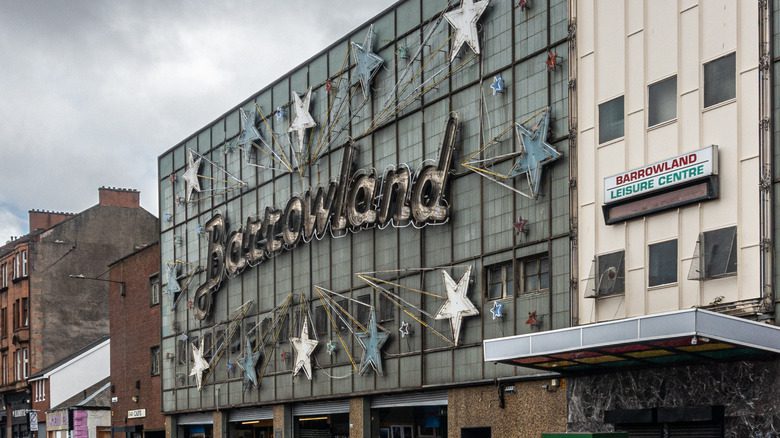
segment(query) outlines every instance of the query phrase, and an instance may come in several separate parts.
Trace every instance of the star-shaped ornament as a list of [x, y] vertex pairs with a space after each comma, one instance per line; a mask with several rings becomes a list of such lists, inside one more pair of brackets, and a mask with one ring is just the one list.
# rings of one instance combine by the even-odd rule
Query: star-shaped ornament
[[410, 336], [411, 335], [410, 330], [410, 325], [407, 321], [402, 321], [399, 328], [400, 336], [401, 338], [405, 338]]
[[190, 376], [195, 376], [196, 378], [197, 388], [200, 392], [202, 385], [203, 375], [209, 368], [209, 364], [203, 357], [204, 340], [202, 338], [200, 341], [200, 348], [194, 343], [192, 344], [193, 360], [193, 368], [191, 369]]
[[479, 312], [467, 296], [471, 270], [470, 265], [457, 284], [446, 270], [442, 270], [442, 274], [447, 294], [447, 300], [437, 312], [434, 319], [450, 319], [450, 323], [455, 345], [458, 345], [459, 338], [462, 321], [464, 317], [479, 315]]
[[369, 28], [363, 44], [361, 45], [351, 41], [353, 60], [356, 65], [355, 70], [355, 76], [361, 87], [365, 99], [369, 99], [371, 83], [379, 68], [384, 62], [382, 58], [372, 52], [373, 42], [373, 24]]
[[293, 376], [297, 376], [302, 368], [308, 380], [312, 380], [311, 356], [319, 342], [309, 338], [308, 325], [308, 318], [305, 317], [300, 337], [293, 337], [289, 339], [295, 351], [295, 361], [293, 369]]
[[505, 91], [505, 82], [501, 74], [499, 74], [494, 77], [494, 80], [490, 87], [492, 89], [492, 93], [494, 96], [498, 94], [503, 94]]
[[244, 381], [245, 387], [251, 386], [257, 389], [258, 385], [258, 379], [256, 369], [257, 363], [261, 355], [261, 351], [253, 351], [249, 339], [246, 339], [246, 349], [244, 354], [236, 364], [244, 371]]
[[528, 229], [528, 220], [523, 218], [522, 216], [518, 216], [517, 220], [514, 222], [513, 226], [515, 230], [516, 234], [527, 234], [529, 230]]
[[309, 111], [312, 89], [309, 88], [303, 100], [297, 93], [293, 92], [293, 107], [295, 114], [294, 118], [287, 132], [294, 132], [297, 134], [298, 146], [298, 152], [303, 153], [305, 130], [317, 126]]
[[185, 184], [185, 190], [186, 194], [185, 198], [186, 202], [190, 202], [191, 196], [193, 191], [200, 193], [201, 191], [198, 174], [202, 159], [200, 156], [195, 161], [193, 151], [188, 150], [187, 165], [183, 177]]
[[498, 318], [503, 318], [504, 314], [503, 313], [503, 308], [504, 304], [499, 301], [494, 301], [492, 308], [490, 310], [491, 316], [492, 314], [492, 319], [495, 320]]
[[451, 62], [453, 62], [464, 43], [468, 45], [472, 49], [475, 54], [480, 55], [480, 50], [477, 26], [477, 22], [488, 6], [490, 0], [482, 0], [475, 2], [472, 0], [462, 0], [460, 8], [445, 13], [444, 18], [449, 22], [452, 27], [454, 32], [451, 58]]
[[259, 131], [255, 125], [256, 111], [252, 110], [248, 112], [241, 108], [239, 109], [242, 123], [242, 129], [238, 138], [237, 145], [244, 146], [253, 142], [261, 138]]
[[367, 332], [356, 334], [364, 350], [361, 359], [359, 370], [359, 374], [363, 375], [368, 371], [369, 367], [373, 368], [375, 372], [381, 376], [383, 375], [383, 366], [381, 356], [381, 349], [388, 339], [389, 334], [378, 329], [375, 311], [373, 306], [370, 311], [370, 315]]
[[526, 174], [532, 197], [537, 198], [541, 181], [543, 166], [560, 158], [562, 154], [545, 141], [548, 135], [550, 114], [549, 109], [547, 109], [533, 128], [529, 129], [517, 123], [515, 129], [519, 144], [520, 144], [521, 152], [519, 157], [510, 171], [508, 177], [514, 177]]
[[168, 263], [166, 267], [166, 277], [167, 283], [165, 287], [165, 292], [169, 294], [173, 294], [181, 292], [182, 290], [177, 278], [177, 265], [174, 263]]
[[326, 343], [326, 350], [329, 356], [335, 354], [336, 350], [337, 350], [337, 346], [335, 342], [331, 340]]
[[558, 57], [556, 52], [551, 50], [549, 50], [545, 62], [548, 71], [552, 71], [556, 69], [560, 65], [559, 63], [560, 57]]

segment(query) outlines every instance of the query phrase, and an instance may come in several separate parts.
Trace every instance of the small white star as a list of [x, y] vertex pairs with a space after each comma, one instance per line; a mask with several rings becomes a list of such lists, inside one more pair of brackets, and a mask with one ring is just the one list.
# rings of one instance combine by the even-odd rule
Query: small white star
[[492, 308], [490, 310], [491, 316], [492, 314], [492, 319], [495, 320], [498, 318], [503, 318], [503, 303], [502, 303], [498, 301], [494, 301]]
[[399, 326], [400, 337], [403, 338], [410, 336], [410, 325], [407, 321], [402, 321], [400, 327]]
[[298, 152], [301, 153], [303, 152], [305, 129], [317, 126], [309, 112], [312, 90], [310, 86], [303, 100], [301, 98], [297, 93], [293, 92], [293, 107], [295, 114], [293, 121], [290, 125], [288, 132], [297, 132], [298, 148]]
[[190, 376], [196, 376], [197, 388], [200, 392], [202, 385], [203, 375], [205, 371], [209, 368], [209, 364], [203, 357], [204, 340], [202, 338], [200, 341], [200, 348], [194, 343], [192, 344], [193, 358], [193, 367], [190, 373]]
[[289, 339], [295, 351], [295, 362], [293, 370], [293, 376], [296, 376], [302, 368], [308, 380], [312, 380], [311, 358], [310, 357], [318, 344], [318, 342], [309, 338], [308, 325], [308, 318], [305, 317], [303, 323], [302, 331], [300, 337], [293, 337]]
[[185, 180], [186, 202], [190, 202], [192, 192], [195, 191], [199, 193], [201, 192], [198, 173], [201, 163], [202, 158], [200, 157], [195, 161], [193, 152], [189, 149], [188, 153], [187, 164], [183, 178]]
[[462, 0], [460, 8], [445, 13], [444, 17], [450, 24], [453, 28], [454, 33], [451, 58], [451, 62], [454, 60], [464, 43], [469, 45], [476, 55], [480, 55], [480, 50], [477, 27], [477, 22], [489, 4], [489, 0], [483, 0], [475, 2], [472, 0]]
[[470, 265], [467, 270], [456, 284], [455, 282], [446, 270], [442, 270], [442, 273], [447, 295], [447, 300], [437, 312], [434, 319], [450, 319], [451, 328], [454, 339], [455, 345], [458, 344], [461, 325], [463, 317], [479, 315], [479, 312], [467, 296], [471, 269]]

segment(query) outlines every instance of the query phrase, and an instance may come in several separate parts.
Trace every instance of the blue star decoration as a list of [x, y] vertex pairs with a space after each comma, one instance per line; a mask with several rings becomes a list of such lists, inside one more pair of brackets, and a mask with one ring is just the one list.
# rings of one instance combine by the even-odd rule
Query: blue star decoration
[[494, 77], [494, 80], [490, 87], [492, 89], [492, 93], [494, 96], [498, 94], [503, 94], [505, 91], [505, 82], [501, 74], [499, 74]]
[[181, 292], [182, 290], [178, 282], [177, 276], [177, 267], [176, 263], [168, 263], [166, 267], [167, 269], [166, 275], [167, 283], [165, 287], [165, 292], [171, 294], [175, 294]]
[[490, 310], [491, 316], [492, 314], [492, 319], [495, 320], [498, 318], [503, 318], [504, 314], [503, 313], [503, 303], [499, 301], [494, 301], [492, 308]]
[[389, 337], [388, 333], [379, 330], [376, 321], [375, 309], [372, 307], [370, 311], [370, 315], [367, 332], [356, 334], [361, 345], [364, 349], [359, 369], [359, 374], [363, 375], [368, 371], [369, 367], [373, 368], [375, 372], [381, 376], [383, 375], [383, 369], [381, 357], [381, 349]]
[[509, 173], [509, 177], [515, 177], [524, 174], [526, 174], [532, 197], [537, 199], [541, 182], [543, 166], [560, 158], [562, 154], [550, 145], [546, 140], [548, 134], [549, 126], [550, 112], [548, 107], [533, 128], [529, 129], [516, 122], [515, 130], [521, 148], [519, 157], [512, 168]]
[[336, 343], [331, 340], [326, 343], [326, 350], [328, 354], [329, 355], [333, 355], [337, 351], [337, 347]]
[[240, 113], [242, 125], [242, 129], [238, 138], [238, 145], [243, 146], [250, 144], [254, 141], [260, 139], [261, 137], [259, 132], [255, 125], [256, 111], [252, 110], [248, 112], [241, 108], [239, 109]]
[[236, 364], [244, 371], [243, 381], [245, 387], [252, 387], [257, 388], [258, 384], [258, 379], [256, 369], [256, 365], [261, 355], [260, 351], [253, 351], [249, 339], [246, 340], [246, 349], [244, 354]]
[[372, 52], [373, 32], [373, 23], [369, 28], [366, 36], [363, 45], [351, 41], [353, 61], [356, 65], [355, 70], [355, 76], [360, 83], [364, 98], [367, 99], [370, 95], [370, 89], [371, 83], [379, 68], [384, 62], [382, 58]]

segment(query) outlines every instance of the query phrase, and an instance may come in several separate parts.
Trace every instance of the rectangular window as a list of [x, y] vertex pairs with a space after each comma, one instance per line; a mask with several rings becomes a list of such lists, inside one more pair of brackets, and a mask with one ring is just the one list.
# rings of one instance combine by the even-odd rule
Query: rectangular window
[[22, 327], [29, 327], [29, 299], [25, 297], [21, 299], [21, 310], [20, 321]]
[[355, 303], [355, 314], [358, 322], [364, 325], [364, 326], [368, 324], [369, 320], [370, 308], [371, 302], [371, 298], [369, 294], [365, 294], [357, 297], [357, 301], [362, 304]]
[[156, 305], [160, 303], [160, 283], [158, 274], [151, 276], [149, 281], [150, 297], [150, 305], [152, 306]]
[[649, 85], [648, 90], [648, 126], [651, 127], [667, 121], [677, 118], [677, 92], [676, 75]]
[[701, 237], [700, 248], [702, 259], [701, 265], [704, 269], [703, 273], [704, 279], [712, 279], [737, 274], [737, 243], [736, 226], [704, 232]]
[[151, 369], [150, 371], [152, 376], [156, 376], [160, 374], [160, 359], [161, 361], [160, 352], [160, 346], [156, 346], [151, 348], [150, 353], [151, 365]]
[[7, 288], [8, 286], [8, 268], [7, 263], [3, 263], [1, 264], [0, 265], [0, 288]]
[[327, 336], [329, 323], [327, 313], [324, 305], [320, 305], [315, 307], [314, 312], [314, 328], [317, 336]]
[[598, 256], [596, 262], [598, 275], [596, 285], [596, 294], [600, 297], [620, 294], [624, 293], [625, 289], [624, 256], [624, 250], [612, 253]]
[[486, 296], [488, 300], [502, 299], [514, 295], [514, 278], [512, 266], [512, 261], [486, 267]]
[[187, 351], [188, 347], [186, 339], [178, 339], [176, 345], [176, 359], [178, 365], [186, 365], [187, 361]]
[[345, 332], [349, 330], [345, 322], [346, 319], [345, 314], [349, 311], [348, 303], [346, 299], [339, 299], [335, 301], [336, 311], [341, 315], [333, 315], [337, 322], [338, 327], [340, 332]]
[[12, 310], [13, 310], [12, 320], [13, 326], [13, 330], [17, 330], [19, 327], [19, 301], [18, 299], [14, 301]]
[[24, 277], [28, 276], [28, 255], [27, 250], [23, 250], [21, 253], [22, 274], [23, 278]]
[[15, 280], [19, 278], [21, 274], [21, 257], [19, 253], [18, 253], [14, 255], [13, 262], [13, 279]]
[[29, 353], [27, 348], [22, 349], [23, 365], [23, 379], [27, 379], [29, 376]]
[[522, 263], [523, 293], [528, 293], [549, 290], [550, 284], [550, 273], [549, 258], [547, 255], [524, 260]]
[[[393, 321], [395, 318], [395, 305], [391, 299], [383, 292], [378, 292], [379, 300], [379, 318], [380, 322], [384, 322]], [[394, 293], [394, 289], [388, 289], [389, 291]]]
[[8, 336], [7, 323], [7, 307], [3, 307], [0, 311], [0, 337], [5, 338]]
[[8, 358], [8, 354], [3, 352], [2, 357], [1, 372], [2, 376], [0, 376], [4, 385], [9, 383], [8, 378], [9, 380]]
[[731, 99], [736, 98], [736, 61], [735, 52], [729, 54], [704, 64], [704, 107], [706, 108]]
[[624, 136], [624, 95], [616, 98], [599, 105], [599, 143], [604, 143]]
[[22, 351], [18, 350], [14, 352], [15, 362], [15, 366], [14, 373], [15, 381], [20, 381], [21, 379], [22, 369], [21, 352]]
[[678, 254], [677, 239], [649, 245], [648, 249], [649, 267], [648, 287], [656, 286], [666, 284], [677, 283], [677, 262]]

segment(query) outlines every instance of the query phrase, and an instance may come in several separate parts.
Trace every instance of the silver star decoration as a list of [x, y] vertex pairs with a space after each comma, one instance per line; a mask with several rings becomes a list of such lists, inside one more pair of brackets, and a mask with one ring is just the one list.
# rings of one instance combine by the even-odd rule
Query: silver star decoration
[[381, 376], [383, 375], [383, 367], [380, 350], [389, 337], [388, 333], [379, 330], [376, 321], [376, 314], [373, 306], [370, 311], [370, 315], [367, 332], [356, 334], [361, 345], [364, 349], [359, 369], [359, 374], [362, 375], [368, 371], [369, 367], [373, 368], [375, 372]]
[[243, 146], [251, 143], [255, 140], [259, 140], [261, 137], [258, 129], [256, 128], [255, 123], [256, 111], [252, 109], [249, 113], [242, 108], [239, 109], [242, 123], [242, 129], [238, 138], [237, 145]]
[[168, 263], [166, 267], [167, 271], [166, 274], [167, 282], [165, 288], [165, 292], [169, 294], [174, 294], [182, 291], [177, 278], [177, 265], [174, 263]]
[[364, 98], [367, 99], [370, 95], [370, 89], [371, 83], [379, 68], [384, 62], [382, 58], [372, 52], [373, 42], [373, 24], [368, 29], [363, 45], [351, 41], [353, 59], [356, 65], [355, 75], [361, 86]]
[[336, 353], [337, 347], [336, 343], [331, 340], [326, 343], [326, 350], [329, 355], [332, 355]]
[[193, 367], [190, 373], [190, 376], [196, 376], [197, 388], [200, 392], [202, 385], [203, 375], [209, 367], [209, 364], [203, 357], [204, 340], [202, 338], [200, 341], [200, 348], [194, 343], [192, 344], [193, 358]]
[[502, 303], [498, 301], [494, 301], [492, 308], [490, 310], [491, 316], [492, 314], [492, 319], [495, 320], [498, 318], [503, 318], [503, 303]]
[[297, 132], [298, 148], [298, 152], [302, 154], [304, 142], [305, 130], [317, 126], [309, 112], [312, 89], [310, 87], [302, 101], [301, 98], [297, 93], [293, 92], [293, 106], [295, 114], [293, 121], [290, 125], [288, 132]]
[[237, 364], [244, 372], [244, 385], [256, 388], [258, 387], [258, 379], [256, 369], [256, 365], [261, 355], [261, 351], [252, 351], [251, 343], [248, 338], [246, 341], [246, 349], [245, 353]]
[[548, 134], [550, 114], [549, 109], [547, 109], [536, 124], [531, 130], [517, 123], [515, 129], [521, 149], [521, 154], [510, 171], [508, 177], [514, 177], [522, 174], [526, 174], [532, 197], [535, 198], [538, 196], [542, 173], [543, 166], [561, 157], [561, 153], [551, 146], [546, 140]]
[[400, 337], [403, 338], [410, 336], [410, 325], [407, 321], [402, 321], [400, 327], [399, 326]]
[[183, 177], [185, 184], [186, 197], [185, 198], [186, 202], [190, 202], [192, 192], [195, 191], [199, 193], [201, 192], [198, 173], [202, 160], [202, 156], [195, 160], [193, 151], [188, 150], [187, 165]]
[[450, 319], [450, 323], [455, 344], [458, 345], [461, 326], [463, 317], [479, 315], [479, 311], [468, 298], [467, 295], [471, 270], [470, 265], [457, 284], [446, 270], [442, 270], [442, 274], [447, 294], [447, 300], [437, 312], [434, 319]]
[[464, 43], [468, 45], [472, 49], [475, 54], [480, 55], [480, 50], [477, 27], [477, 22], [489, 4], [489, 0], [483, 0], [475, 2], [472, 0], [462, 0], [460, 8], [445, 13], [444, 18], [449, 22], [453, 29], [454, 33], [451, 58], [451, 62], [453, 62]]
[[297, 376], [302, 368], [308, 380], [312, 380], [311, 357], [310, 357], [318, 344], [317, 341], [309, 338], [308, 325], [308, 320], [305, 316], [300, 337], [293, 337], [289, 339], [295, 351], [295, 362], [293, 370], [293, 376]]

